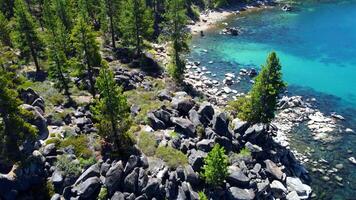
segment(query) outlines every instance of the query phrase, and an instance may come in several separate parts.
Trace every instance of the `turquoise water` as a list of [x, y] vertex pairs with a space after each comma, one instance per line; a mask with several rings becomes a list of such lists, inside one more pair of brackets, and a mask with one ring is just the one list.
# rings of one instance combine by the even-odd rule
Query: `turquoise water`
[[[315, 3], [305, 3], [297, 7], [296, 11], [287, 13], [275, 8], [237, 16], [227, 20], [230, 26], [238, 26], [244, 29], [243, 34], [237, 37], [220, 35], [223, 25], [206, 32], [206, 37], [195, 36], [192, 41], [190, 59], [199, 61], [211, 71], [217, 74], [217, 78], [222, 79], [227, 72], [238, 72], [240, 68], [254, 67], [259, 68], [265, 61], [266, 57], [270, 51], [276, 51], [282, 64], [284, 78], [288, 84], [290, 93], [317, 98], [319, 108], [324, 112], [329, 113], [335, 111], [342, 114], [347, 119], [341, 124], [356, 130], [356, 0], [348, 1], [319, 1]], [[324, 182], [320, 173], [311, 173], [313, 179], [312, 186], [319, 199], [356, 199], [356, 167], [348, 162], [347, 158], [351, 156], [356, 157], [356, 134], [348, 134], [343, 132], [333, 133], [341, 137], [332, 144], [324, 144], [312, 140], [308, 131], [302, 128], [297, 128], [292, 138], [292, 147], [301, 152], [306, 152], [309, 147], [315, 150], [311, 153], [312, 160], [326, 159], [329, 163], [327, 170], [340, 163], [344, 164], [344, 168], [336, 174], [343, 178], [342, 185], [337, 185], [333, 175], [329, 175], [332, 181]], [[250, 86], [246, 83], [235, 86], [239, 90], [248, 90]], [[350, 149], [354, 153], [347, 153]], [[212, 65], [208, 63], [214, 61]], [[311, 168], [311, 164], [306, 166]]]

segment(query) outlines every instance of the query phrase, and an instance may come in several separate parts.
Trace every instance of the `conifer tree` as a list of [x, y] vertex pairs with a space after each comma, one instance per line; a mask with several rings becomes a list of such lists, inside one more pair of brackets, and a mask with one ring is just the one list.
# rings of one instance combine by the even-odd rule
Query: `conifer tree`
[[216, 144], [213, 148], [208, 154], [206, 158], [204, 159], [204, 163], [202, 175], [203, 176], [206, 183], [210, 185], [217, 186], [221, 185], [224, 181], [228, 175], [228, 159], [225, 153], [225, 149], [218, 144]]
[[122, 20], [121, 29], [126, 43], [135, 45], [136, 53], [140, 57], [142, 54], [143, 44], [143, 40], [151, 37], [153, 32], [153, 17], [151, 9], [146, 6], [145, 0], [129, 0], [123, 4], [123, 10], [121, 18]]
[[245, 97], [238, 100], [238, 104], [237, 109], [239, 118], [254, 123], [269, 123], [273, 119], [276, 108], [278, 96], [282, 92], [286, 85], [282, 79], [281, 65], [278, 58], [276, 52], [271, 52], [268, 57], [266, 64], [262, 68], [260, 74], [256, 78], [255, 83], [252, 88], [249, 94]]
[[101, 27], [104, 35], [109, 28], [109, 31], [111, 35], [111, 40], [112, 46], [115, 50], [116, 47], [115, 38], [117, 34], [118, 29], [119, 13], [120, 8], [121, 0], [101, 0], [101, 13], [102, 11]]
[[48, 47], [49, 69], [49, 77], [55, 81], [55, 85], [59, 90], [64, 92], [70, 102], [72, 100], [70, 94], [70, 83], [69, 70], [71, 66], [71, 62], [67, 59], [68, 46], [68, 42], [69, 36], [66, 32], [65, 27], [61, 20], [57, 19], [55, 26], [50, 32], [49, 37], [48, 43], [49, 43]]
[[99, 45], [96, 40], [96, 36], [91, 26], [87, 23], [86, 18], [86, 13], [82, 11], [74, 27], [71, 35], [71, 39], [74, 47], [76, 51], [77, 59], [79, 61], [78, 68], [79, 75], [83, 77], [86, 75], [89, 80], [90, 88], [90, 92], [94, 99], [96, 94], [95, 87], [94, 72], [94, 68], [101, 66], [101, 56], [99, 52]]
[[1, 43], [6, 46], [12, 46], [11, 41], [10, 34], [10, 30], [8, 21], [2, 12], [0, 10], [0, 43]]
[[39, 57], [43, 50], [43, 43], [39, 36], [37, 31], [37, 27], [32, 16], [29, 12], [24, 3], [23, 0], [15, 0], [15, 39], [14, 41], [19, 49], [21, 50], [22, 55], [29, 59], [31, 56], [34, 62], [37, 74], [41, 69], [39, 63]]
[[187, 21], [185, 5], [184, 0], [168, 0], [167, 5], [168, 6], [166, 16], [168, 23], [168, 29], [170, 40], [172, 44], [171, 62], [169, 67], [169, 71], [172, 77], [177, 81], [182, 81], [183, 75], [185, 68], [185, 61], [181, 58], [181, 54], [189, 51], [189, 48], [187, 42], [190, 36], [185, 27]]
[[112, 71], [104, 64], [100, 71], [99, 75], [96, 82], [100, 97], [96, 104], [92, 109], [94, 111], [96, 120], [98, 121], [98, 125], [99, 133], [104, 139], [110, 143], [113, 142], [114, 148], [117, 150], [124, 147], [124, 145], [128, 145], [125, 136], [130, 127], [130, 109], [128, 105], [127, 100], [122, 91], [122, 88], [116, 85]]
[[[68, 32], [72, 29], [73, 25], [73, 15], [71, 7], [70, 0], [53, 0], [53, 6], [54, 14], [58, 17], [59, 17], [65, 27]], [[53, 18], [55, 17], [53, 16], [52, 16]], [[50, 0], [46, 0], [48, 1]]]
[[13, 74], [0, 69], [0, 158], [1, 162], [14, 162], [19, 161], [23, 158], [23, 154], [21, 152], [21, 147], [25, 141], [32, 139], [36, 134], [37, 130], [31, 126], [31, 124], [27, 123], [25, 119], [29, 117], [29, 113], [20, 108], [21, 102], [17, 97], [16, 87], [12, 81], [14, 78]]

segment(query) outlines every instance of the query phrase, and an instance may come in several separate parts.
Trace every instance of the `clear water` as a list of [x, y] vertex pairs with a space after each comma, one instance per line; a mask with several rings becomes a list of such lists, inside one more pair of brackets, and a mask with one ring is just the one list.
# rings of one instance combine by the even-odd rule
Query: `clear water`
[[[238, 72], [239, 68], [254, 67], [259, 68], [265, 61], [267, 54], [272, 50], [277, 52], [283, 67], [283, 75], [289, 86], [289, 91], [294, 94], [298, 94], [309, 97], [316, 97], [321, 110], [327, 113], [337, 111], [346, 117], [346, 121], [341, 123], [346, 127], [356, 129], [356, 0], [348, 1], [320, 1], [312, 3], [305, 3], [299, 6], [296, 12], [287, 13], [276, 8], [233, 17], [226, 21], [232, 26], [238, 26], [244, 28], [244, 33], [236, 37], [220, 35], [219, 32], [224, 26], [215, 28], [206, 32], [206, 37], [194, 36], [192, 42], [192, 51], [189, 57], [194, 60], [198, 60], [218, 77], [222, 79], [226, 72]], [[312, 140], [308, 132], [300, 127], [293, 136], [292, 147], [304, 152], [307, 146], [315, 150], [311, 157], [316, 160], [323, 158], [330, 162], [328, 169], [339, 163], [344, 163], [344, 168], [336, 174], [343, 178], [343, 186], [337, 185], [330, 174], [331, 181], [326, 183], [321, 179], [322, 175], [317, 173], [313, 174], [313, 186], [320, 199], [356, 199], [356, 166], [349, 163], [347, 157], [356, 156], [356, 134], [339, 133], [340, 139], [331, 144], [321, 144]], [[237, 89], [247, 89], [248, 85], [240, 85]], [[208, 50], [207, 54], [202, 50]], [[346, 152], [352, 150], [352, 154]], [[213, 65], [208, 63], [214, 61]]]

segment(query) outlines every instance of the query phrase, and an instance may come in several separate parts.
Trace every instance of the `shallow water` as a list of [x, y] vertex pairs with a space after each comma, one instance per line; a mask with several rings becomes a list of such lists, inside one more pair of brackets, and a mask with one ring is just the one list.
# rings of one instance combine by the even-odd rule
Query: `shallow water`
[[[222, 79], [227, 72], [238, 72], [239, 68], [254, 67], [259, 68], [265, 61], [268, 52], [273, 50], [277, 52], [283, 67], [283, 75], [289, 86], [288, 90], [294, 94], [317, 98], [319, 108], [328, 114], [334, 111], [342, 114], [347, 120], [342, 122], [345, 127], [356, 128], [356, 1], [328, 1], [328, 3], [306, 3], [297, 7], [296, 11], [289, 13], [284, 12], [276, 8], [233, 17], [226, 21], [232, 26], [238, 26], [244, 29], [243, 34], [238, 37], [219, 35], [223, 25], [206, 32], [206, 37], [202, 38], [198, 36], [193, 37], [191, 46], [192, 51], [189, 57], [194, 60], [198, 60], [212, 72], [217, 74], [217, 78]], [[356, 199], [356, 166], [352, 164], [346, 159], [351, 156], [356, 157], [356, 135], [342, 132], [337, 132], [340, 139], [331, 144], [323, 144], [312, 140], [308, 132], [300, 126], [292, 136], [292, 147], [302, 152], [306, 151], [307, 147], [315, 150], [311, 154], [312, 159], [317, 160], [322, 158], [328, 161], [327, 170], [339, 163], [344, 164], [344, 168], [335, 174], [343, 177], [342, 186], [337, 185], [334, 176], [330, 175], [331, 180], [327, 183], [320, 178], [324, 175], [312, 172], [313, 180], [312, 186], [321, 199]], [[234, 87], [239, 90], [245, 91], [250, 87], [247, 83], [243, 83]], [[207, 54], [202, 50], [208, 50]], [[352, 150], [352, 154], [346, 152]], [[213, 65], [208, 63], [214, 61]]]

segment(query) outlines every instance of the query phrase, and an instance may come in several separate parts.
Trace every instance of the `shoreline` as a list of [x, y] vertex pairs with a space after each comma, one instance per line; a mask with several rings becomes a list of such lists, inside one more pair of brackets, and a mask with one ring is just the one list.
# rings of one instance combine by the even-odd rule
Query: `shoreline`
[[266, 3], [262, 2], [264, 3], [253, 5], [247, 4], [243, 4], [235, 7], [233, 8], [216, 9], [212, 10], [209, 9], [201, 13], [198, 21], [193, 24], [188, 25], [188, 27], [192, 35], [197, 35], [210, 29], [216, 27], [222, 22], [235, 15], [235, 16], [243, 14], [247, 14], [252, 12], [256, 12], [261, 10], [276, 7], [270, 3]]

